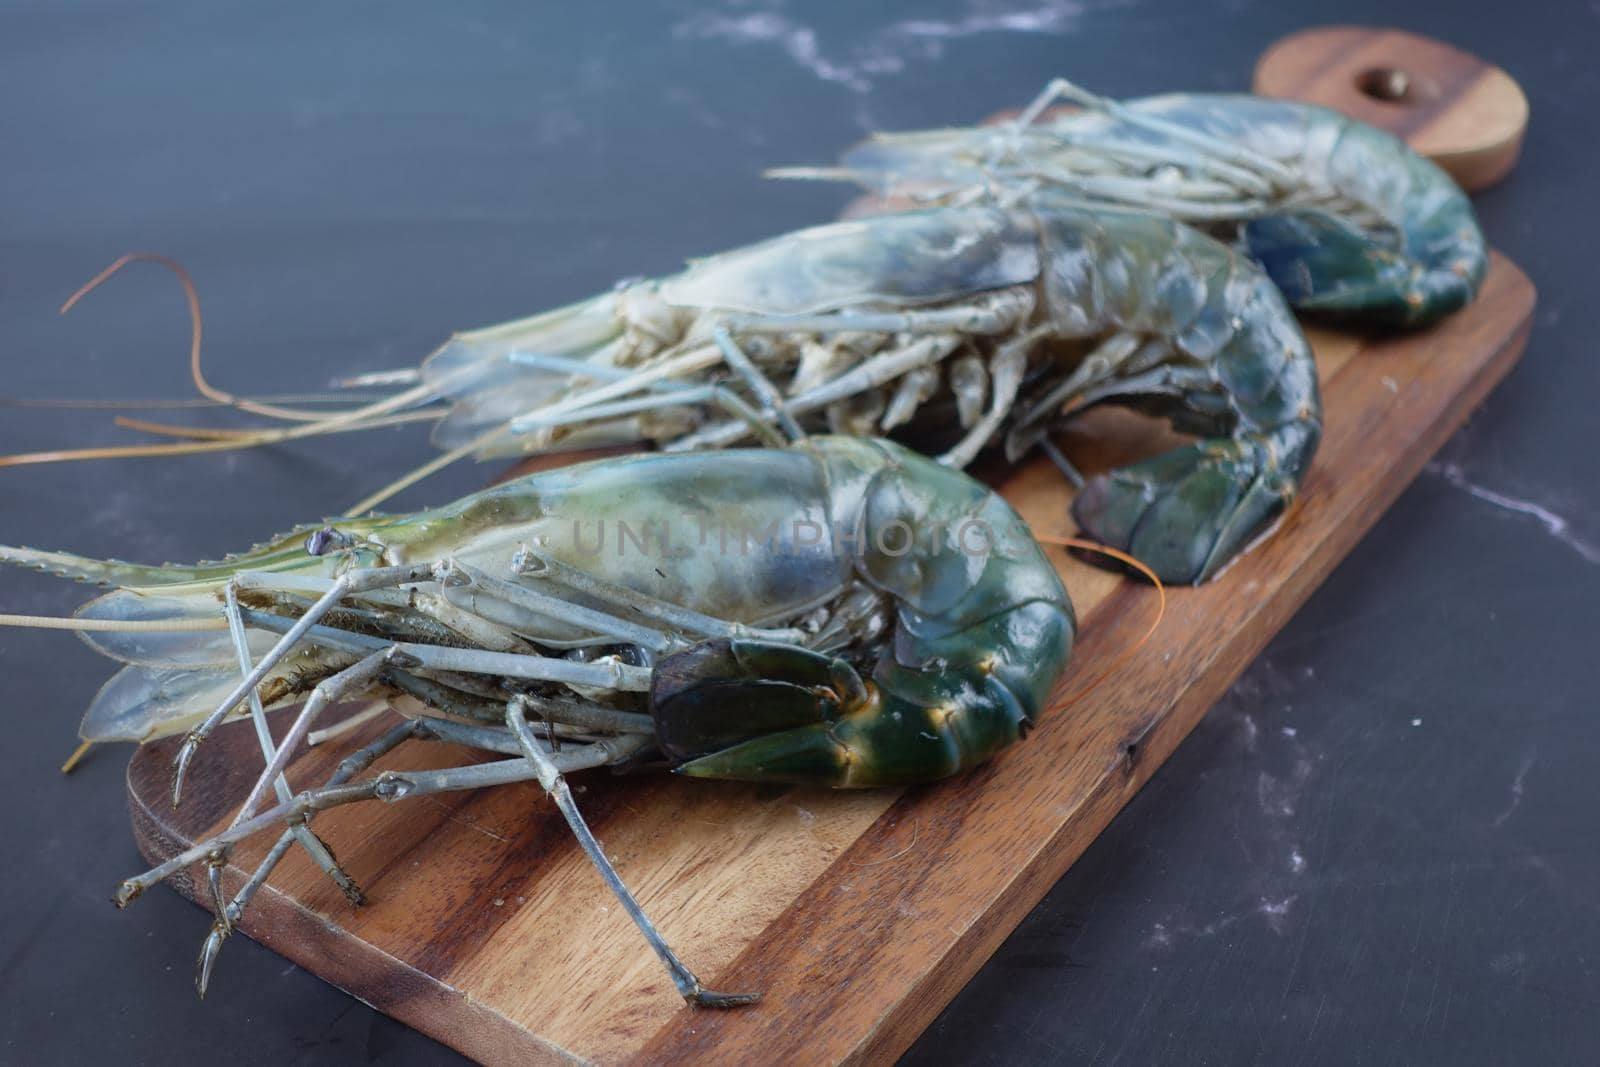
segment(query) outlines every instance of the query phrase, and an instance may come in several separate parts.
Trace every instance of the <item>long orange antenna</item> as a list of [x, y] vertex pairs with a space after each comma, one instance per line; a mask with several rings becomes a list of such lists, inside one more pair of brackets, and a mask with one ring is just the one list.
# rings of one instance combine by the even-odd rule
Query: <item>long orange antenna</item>
[[1114, 660], [1071, 695], [1053, 705], [1058, 710], [1075, 703], [1094, 689], [1113, 673], [1127, 663], [1152, 637], [1165, 615], [1167, 604], [1166, 587], [1157, 574], [1149, 566], [1128, 553], [1097, 543], [1077, 538], [1060, 538], [1034, 533], [1035, 540], [1041, 543], [1089, 551], [1115, 560], [1136, 569], [1154, 585], [1158, 598], [1156, 614], [1149, 627], [1139, 639], [1120, 653]]
[[[436, 413], [396, 415], [413, 405], [435, 400], [453, 379], [450, 375], [433, 384], [425, 382], [375, 402], [337, 412], [306, 412], [243, 400], [209, 385], [199, 368], [203, 326], [197, 292], [185, 269], [173, 259], [154, 253], [135, 252], [120, 257], [73, 294], [59, 309], [64, 313], [127, 264], [138, 261], [153, 261], [171, 269], [184, 287], [190, 310], [192, 330], [190, 354], [191, 371], [197, 387], [212, 401], [275, 417], [286, 418], [289, 411], [302, 424], [291, 427], [250, 429], [238, 431], [201, 431], [191, 434], [199, 440], [170, 443], [142, 444], [0, 455], [0, 468], [34, 464], [128, 457], [174, 456], [233, 450], [373, 426], [437, 417]], [[456, 376], [464, 376], [470, 368], [460, 368]]]
[[[0, 396], [0, 408], [28, 408], [74, 410], [161, 410], [206, 409], [231, 406], [201, 397], [161, 398], [97, 398], [23, 397]], [[336, 404], [368, 403], [383, 397], [366, 394], [338, 393], [305, 393], [298, 394], [271, 395], [248, 398], [257, 403], [290, 401], [301, 403]]]
[[184, 291], [192, 323], [189, 359], [191, 377], [197, 390], [209, 400], [248, 412], [282, 420], [312, 422], [326, 419], [329, 413], [306, 410], [256, 402], [214, 387], [205, 379], [201, 364], [203, 321], [197, 290], [190, 275], [180, 262], [162, 254], [150, 252], [131, 252], [123, 255], [82, 286], [66, 300], [59, 310], [62, 315], [68, 313], [78, 302], [128, 265], [135, 262], [151, 262], [165, 267], [175, 275]]
[[[156, 435], [201, 440], [255, 440], [261, 433], [272, 431], [269, 427], [220, 428], [186, 426], [156, 422], [123, 416], [113, 418], [114, 425]], [[449, 412], [444, 408], [429, 408], [380, 417], [356, 424], [349, 424], [325, 431], [329, 433], [370, 429], [421, 422], [438, 421]]]
[[34, 452], [0, 456], [0, 468], [33, 464], [130, 457], [173, 456], [244, 449], [260, 445], [370, 427], [379, 419], [417, 403], [434, 399], [438, 394], [438, 387], [425, 384], [364, 407], [322, 417], [321, 421], [283, 428], [264, 429], [225, 439], [209, 439], [172, 443], [163, 443]]
[[0, 468], [38, 464], [102, 459], [189, 455], [199, 453], [238, 450], [289, 438], [287, 434], [273, 433], [250, 439], [208, 440], [187, 442], [41, 451], [0, 456]]
[[[51, 463], [104, 459], [173, 456], [241, 450], [260, 445], [418, 421], [432, 421], [444, 416], [439, 409], [394, 413], [408, 405], [438, 398], [439, 386], [425, 384], [363, 408], [325, 417], [323, 421], [290, 427], [247, 430], [201, 430], [190, 432], [160, 424], [136, 424], [134, 428], [195, 438], [189, 441], [46, 451], [0, 455], [0, 468]], [[365, 499], [352, 514], [359, 514], [510, 431], [502, 425], [459, 448], [447, 452]]]

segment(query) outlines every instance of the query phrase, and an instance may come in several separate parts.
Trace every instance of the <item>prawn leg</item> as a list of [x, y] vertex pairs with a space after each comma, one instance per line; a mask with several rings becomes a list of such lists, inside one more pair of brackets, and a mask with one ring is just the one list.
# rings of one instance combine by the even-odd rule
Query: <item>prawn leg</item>
[[[279, 641], [204, 721], [187, 735], [177, 758], [173, 792], [174, 804], [180, 799], [183, 775], [201, 742], [301, 640], [314, 631], [320, 644], [366, 654], [364, 659], [317, 686], [269, 769], [274, 775], [283, 769], [294, 746], [319, 710], [342, 695], [358, 692], [388, 666], [418, 665], [428, 669], [502, 675], [524, 679], [605, 686], [642, 691], [648, 686], [648, 671], [619, 664], [583, 663], [543, 656], [391, 641], [315, 626], [340, 599], [350, 594], [420, 582], [445, 582], [456, 569], [450, 560], [422, 564], [352, 570], [332, 581], [325, 593], [298, 619], [285, 627]], [[230, 580], [243, 588], [272, 588], [274, 575], [241, 572]], [[264, 774], [251, 794], [258, 801], [272, 777]], [[266, 621], [261, 612], [241, 612], [247, 621]]]
[[598, 578], [586, 571], [569, 565], [554, 557], [523, 546], [513, 557], [512, 568], [516, 575], [542, 579], [554, 584], [603, 601], [634, 614], [655, 620], [677, 629], [710, 637], [744, 637], [786, 643], [799, 643], [805, 636], [804, 631], [793, 628], [759, 628], [726, 621]]
[[[299, 842], [316, 864], [329, 876], [352, 903], [359, 904], [365, 900], [360, 888], [338, 864], [330, 849], [309, 828], [302, 825], [294, 828], [289, 835]], [[225, 610], [230, 634], [243, 674], [248, 675], [253, 666], [235, 589], [231, 582], [225, 589]], [[252, 722], [264, 760], [269, 767], [276, 757], [276, 748], [266, 721], [265, 711], [258, 690], [250, 691], [249, 702]], [[213, 863], [208, 871], [208, 880], [216, 907], [219, 924], [229, 924], [221, 887], [221, 865]], [[273, 785], [280, 803], [289, 800], [292, 794], [286, 778], [281, 772], [274, 780]]]
[[[871, 360], [875, 367], [901, 367], [899, 374], [925, 363], [929, 349], [917, 339], [934, 338], [939, 358], [955, 347], [960, 337], [1003, 334], [1025, 320], [1034, 307], [1031, 293], [1007, 288], [949, 307], [892, 312], [847, 310], [815, 314], [741, 314], [722, 316], [710, 329], [713, 346], [727, 366], [740, 377], [790, 441], [805, 436], [794, 416], [825, 406], [863, 384], [858, 373], [848, 385], [842, 377], [801, 395], [787, 398], [739, 345], [739, 336], [804, 333], [871, 333], [907, 335], [908, 340]], [[512, 419], [512, 432], [543, 430], [610, 417], [709, 402], [732, 412], [738, 421], [696, 431], [668, 444], [674, 450], [694, 448], [710, 441], [723, 445], [753, 429], [770, 444], [777, 443], [733, 394], [681, 386], [661, 390], [662, 363], [626, 374], [608, 368], [593, 375], [606, 378], [606, 384]], [[613, 399], [648, 389], [651, 395], [625, 400]], [[703, 369], [699, 360], [687, 367], [690, 371]], [[936, 342], [949, 338], [949, 345]]]
[[[195, 984], [200, 997], [205, 997], [216, 959], [226, 939], [237, 924], [247, 906], [298, 837], [309, 832], [309, 816], [286, 829], [250, 877], [229, 902], [220, 909], [211, 931], [203, 943], [195, 966]], [[429, 724], [423, 720], [408, 720], [387, 730], [378, 738], [343, 760], [323, 788], [342, 785], [364, 771], [380, 758], [408, 739], [427, 735]], [[221, 865], [213, 861], [211, 870], [220, 872]], [[283, 797], [281, 803], [288, 803], [293, 798]], [[219, 893], [217, 885], [213, 882], [213, 893]]]
[[[609, 642], [629, 642], [659, 655], [680, 643], [662, 631], [592, 608], [563, 601], [559, 598], [504, 579], [491, 576], [463, 562], [452, 560], [447, 562], [442, 584], [449, 590], [461, 589], [483, 594], [538, 616], [559, 618], [564, 622], [592, 631]], [[514, 576], [517, 572], [514, 565], [509, 569]]]
[[507, 722], [537, 776], [537, 780], [559, 809], [586, 855], [667, 969], [674, 985], [687, 1002], [696, 1006], [724, 1008], [746, 1005], [760, 999], [757, 993], [723, 993], [705, 989], [695, 975], [681, 961], [663, 939], [612, 865], [582, 817], [559, 767], [538, 743], [529, 729], [521, 699], [514, 699], [508, 704]]
[[1030, 403], [1017, 419], [1017, 424], [1007, 437], [1007, 458], [1014, 462], [1026, 451], [1027, 439], [1042, 418], [1055, 412], [1068, 400], [1088, 387], [1106, 379], [1137, 351], [1142, 341], [1141, 335], [1123, 330], [1112, 334], [1097, 345], [1067, 377], [1047, 391], [1044, 396]]
[[[495, 751], [505, 755], [518, 755], [522, 749], [502, 731], [439, 719], [411, 719], [391, 727], [372, 742], [343, 759], [323, 787], [341, 786], [372, 766], [379, 759], [409, 739], [437, 740]], [[235, 896], [219, 909], [218, 917], [197, 958], [194, 980], [200, 996], [205, 996], [216, 960], [224, 943], [238, 923], [248, 905], [296, 840], [309, 833], [310, 816], [286, 829]], [[622, 713], [613, 713], [601, 725], [609, 728], [621, 725], [631, 727], [633, 733], [648, 733], [651, 726], [647, 717], [636, 717], [637, 723], [621, 720]], [[541, 704], [539, 710], [548, 717], [562, 717], [562, 707], [549, 708]], [[219, 874], [225, 862], [225, 852], [212, 860], [209, 868]], [[213, 894], [220, 897], [220, 886], [213, 882]], [[610, 709], [594, 707], [603, 716]], [[365, 900], [352, 898], [352, 903], [362, 904]], [[284, 804], [293, 797], [281, 797]]]
[[1047, 436], [1039, 438], [1038, 445], [1052, 463], [1062, 474], [1075, 491], [1080, 491], [1084, 488], [1086, 483], [1082, 474]]
[[[784, 443], [770, 428], [774, 421], [791, 442], [806, 436], [796, 417], [945, 357], [965, 337], [1003, 334], [1024, 322], [1034, 307], [1031, 292], [1006, 288], [950, 307], [891, 312], [849, 310], [816, 314], [739, 314], [720, 317], [710, 329], [712, 341], [727, 367], [745, 382], [763, 410], [753, 410], [734, 394], [717, 386], [661, 388], [658, 366], [624, 375], [610, 369], [594, 376], [607, 379], [604, 387], [522, 415], [511, 421], [512, 432], [546, 431], [561, 426], [688, 405], [711, 403], [735, 416], [735, 421], [698, 429], [666, 444], [670, 450], [690, 450], [708, 444], [726, 444], [752, 431], [771, 446]], [[904, 340], [847, 373], [797, 395], [786, 397], [739, 343], [740, 336], [798, 334], [872, 333], [904, 336]], [[649, 389], [649, 395], [623, 400], [611, 399]], [[965, 441], [960, 448], [976, 451], [977, 445]]]
[[805, 435], [786, 406], [781, 393], [772, 383], [769, 378], [758, 369], [734, 339], [726, 325], [720, 324], [713, 329], [713, 338], [730, 367], [743, 379], [767, 411], [777, 422], [790, 441], [802, 440]]
[[[355, 593], [429, 580], [431, 576], [431, 565], [354, 569], [334, 580], [327, 590], [281, 638], [204, 721], [186, 736], [175, 761], [172, 789], [172, 801], [175, 807], [179, 804], [187, 769], [202, 742], [211, 734], [227, 715], [259, 685], [316, 622], [333, 609], [342, 598]], [[257, 584], [271, 584], [273, 575], [243, 571], [230, 578], [228, 583], [236, 591]]]
[[395, 647], [381, 651], [373, 652], [356, 663], [324, 680], [315, 687], [241, 807], [234, 821], [235, 826], [254, 814], [269, 784], [281, 777], [289, 759], [321, 711], [331, 704], [365, 691], [389, 665], [406, 666], [411, 662]]
[[[793, 414], [807, 413], [939, 363], [959, 347], [962, 341], [958, 334], [931, 334], [903, 346], [879, 354], [843, 373], [787, 401], [789, 411]], [[668, 442], [665, 446], [666, 451], [692, 451], [731, 444], [747, 434], [750, 428], [744, 422], [725, 422], [712, 425]]]
[[[615, 670], [602, 664], [578, 664], [536, 656], [398, 643], [374, 649], [354, 664], [320, 682], [312, 692], [241, 807], [235, 825], [252, 816], [270, 784], [278, 781], [285, 793], [288, 786], [280, 781], [286, 765], [319, 714], [328, 706], [367, 689], [390, 667], [430, 669], [551, 680], [571, 679], [639, 690], [647, 687], [646, 676], [630, 676], [619, 664]], [[461, 562], [447, 559], [427, 567], [427, 576], [447, 589], [469, 587], [516, 606], [542, 614], [561, 613], [567, 621], [613, 640], [626, 640], [659, 653], [672, 646], [664, 633], [603, 612], [562, 601], [485, 574]], [[274, 649], [274, 653], [292, 637], [299, 641], [313, 629], [305, 623], [315, 607], [290, 628]], [[340, 579], [333, 582], [319, 604], [349, 584]], [[407, 573], [395, 576], [414, 581], [419, 568], [399, 568]], [[342, 638], [319, 632], [317, 638], [337, 644]], [[235, 601], [232, 611], [242, 633], [243, 623]], [[343, 635], [342, 641], [351, 643], [351, 635]], [[257, 672], [246, 673], [247, 681]], [[241, 644], [241, 655], [249, 656]]]
[[[702, 386], [677, 386], [663, 390], [660, 382], [648, 383], [647, 395], [553, 410], [541, 409], [518, 416], [509, 423], [512, 433], [548, 433], [559, 428], [574, 425], [590, 425], [621, 416], [634, 415], [670, 408], [710, 404], [734, 417], [770, 447], [782, 447], [789, 442], [762, 415], [734, 393], [723, 380]], [[778, 392], [720, 327], [718, 342], [729, 355], [724, 358], [759, 391], [763, 387], [771, 392], [777, 406], [766, 404], [782, 424], [784, 419], [793, 426], [791, 417]], [[622, 377], [610, 377], [611, 382], [624, 381]]]
[[[1031, 125], [1053, 104], [1063, 100], [1104, 114], [1135, 127], [1143, 128], [1204, 153], [1202, 158], [1237, 167], [1284, 187], [1294, 187], [1294, 175], [1284, 164], [1242, 146], [1210, 135], [1202, 131], [1130, 108], [1119, 101], [1093, 93], [1063, 78], [1054, 78], [1014, 123], [1013, 130], [1016, 135]], [[1189, 155], [1178, 146], [1170, 143], [1163, 148], [1173, 157], [1189, 162]]]
[[318, 714], [327, 706], [366, 690], [390, 667], [429, 669], [548, 681], [579, 680], [579, 684], [598, 684], [620, 689], [647, 690], [649, 670], [604, 664], [577, 663], [546, 657], [402, 643], [388, 644], [316, 685], [269, 764], [252, 789], [235, 824], [250, 818], [272, 780], [281, 773]]
[[1049, 325], [1041, 325], [999, 346], [990, 361], [991, 394], [989, 409], [975, 421], [961, 441], [937, 459], [942, 464], [959, 469], [968, 465], [1008, 417], [1023, 380], [1029, 351], [1052, 329]]
[[[395, 727], [343, 762], [328, 784], [241, 823], [147, 872], [123, 883], [116, 898], [120, 906], [190, 862], [226, 853], [234, 843], [281, 820], [301, 825], [318, 811], [363, 800], [393, 800], [530, 780], [538, 781], [557, 806], [584, 851], [665, 966], [677, 989], [689, 1003], [704, 1007], [732, 1007], [752, 1003], [759, 994], [728, 994], [707, 990], [665, 942], [606, 857], [578, 810], [563, 774], [574, 770], [619, 763], [650, 743], [646, 735], [631, 735], [556, 752], [547, 750], [532, 733], [521, 699], [509, 703], [506, 718], [523, 758], [438, 771], [386, 772], [361, 783], [348, 784], [350, 779], [407, 739], [440, 740], [433, 724], [415, 720]], [[287, 851], [292, 837], [285, 832], [228, 908], [234, 922]], [[197, 966], [197, 983], [203, 994], [227, 931], [219, 922], [206, 937]]]

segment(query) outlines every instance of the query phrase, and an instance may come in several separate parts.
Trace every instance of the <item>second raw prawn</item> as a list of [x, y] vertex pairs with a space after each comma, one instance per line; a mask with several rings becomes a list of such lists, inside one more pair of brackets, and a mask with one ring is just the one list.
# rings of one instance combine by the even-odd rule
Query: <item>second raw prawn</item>
[[1203, 234], [1159, 216], [1116, 209], [969, 206], [941, 208], [815, 227], [694, 263], [680, 275], [642, 282], [530, 319], [458, 335], [423, 365], [421, 378], [453, 406], [434, 431], [439, 447], [487, 456], [640, 441], [674, 451], [728, 445], [750, 436], [750, 419], [726, 414], [713, 395], [718, 380], [737, 380], [750, 404], [776, 423], [861, 435], [900, 433], [961, 468], [994, 441], [1015, 461], [1088, 407], [1113, 402], [1162, 416], [1201, 441], [1090, 479], [1074, 504], [1074, 517], [1087, 534], [1145, 560], [1166, 582], [1202, 582], [1228, 563], [1293, 497], [1320, 435], [1321, 409], [1312, 351], [1276, 288], [1253, 264]]
[[[1042, 204], [946, 206], [817, 226], [697, 261], [673, 276], [635, 281], [584, 301], [518, 321], [455, 335], [416, 370], [386, 377], [410, 386], [390, 400], [277, 429], [193, 445], [206, 451], [373, 425], [439, 403], [434, 439], [445, 455], [355, 507], [359, 513], [448, 461], [632, 444], [682, 451], [721, 447], [765, 435], [769, 444], [810, 432], [897, 436], [959, 469], [995, 443], [1014, 461], [1039, 446], [1081, 485], [1072, 513], [1086, 534], [1147, 562], [1165, 582], [1194, 584], [1215, 575], [1292, 500], [1321, 435], [1321, 406], [1311, 349], [1278, 290], [1256, 265], [1211, 237], [1157, 214], [1114, 208]], [[1085, 409], [1115, 403], [1162, 417], [1198, 441], [1081, 482], [1051, 437]], [[158, 445], [129, 453], [184, 449]]]

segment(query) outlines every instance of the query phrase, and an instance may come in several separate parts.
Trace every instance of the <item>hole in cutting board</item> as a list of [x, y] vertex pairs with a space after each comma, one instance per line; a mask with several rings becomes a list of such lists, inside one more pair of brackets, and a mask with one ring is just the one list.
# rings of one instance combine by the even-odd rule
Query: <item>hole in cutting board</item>
[[1354, 85], [1363, 95], [1381, 102], [1405, 106], [1415, 105], [1438, 97], [1437, 89], [1425, 79], [1413, 75], [1401, 67], [1381, 66], [1367, 69], [1355, 77]]

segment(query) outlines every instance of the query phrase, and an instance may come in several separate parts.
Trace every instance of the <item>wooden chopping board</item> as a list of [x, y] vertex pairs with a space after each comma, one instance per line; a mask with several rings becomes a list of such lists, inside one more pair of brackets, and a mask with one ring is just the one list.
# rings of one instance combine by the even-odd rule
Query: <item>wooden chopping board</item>
[[[317, 828], [371, 899], [356, 909], [295, 849], [245, 917], [243, 932], [379, 1009], [484, 1062], [888, 1062], [908, 1046], [1166, 757], [1518, 358], [1527, 339], [1535, 290], [1515, 265], [1495, 254], [1479, 300], [1428, 333], [1379, 339], [1312, 330], [1326, 406], [1326, 434], [1297, 506], [1268, 540], [1207, 587], [1171, 591], [1168, 615], [1154, 638], [1088, 696], [1049, 716], [1029, 739], [968, 776], [927, 788], [846, 793], [647, 777], [577, 776], [578, 800], [597, 835], [664, 934], [710, 987], [763, 992], [758, 1006], [720, 1014], [686, 1008], [537, 785], [337, 809], [318, 817]], [[1405, 62], [1432, 86], [1423, 119], [1402, 102], [1385, 123], [1424, 143], [1442, 126], [1476, 131], [1469, 109], [1486, 108], [1481, 83], [1495, 72], [1450, 49], [1419, 53], [1405, 35], [1340, 28], [1310, 42], [1324, 51], [1294, 79], [1257, 88], [1327, 102], [1352, 89], [1351, 74]], [[128, 767], [130, 809], [140, 849], [153, 864], [224, 825], [260, 766], [248, 724], [224, 728], [193, 766], [182, 809], [168, 805], [172, 743], [141, 748]], [[1055, 553], [1080, 615], [1080, 640], [1064, 691], [1076, 692], [1146, 629], [1156, 605], [1153, 590]], [[982, 469], [1039, 533], [1068, 534], [1070, 492], [1052, 466]], [[1111, 413], [1085, 425], [1068, 451], [1091, 472], [1159, 446], [1164, 430]], [[444, 766], [481, 758], [456, 748], [410, 742], [379, 764], [380, 769]], [[298, 786], [324, 780], [355, 740], [305, 752], [288, 770]], [[237, 849], [226, 878], [231, 893], [270, 844], [265, 836]], [[1302, 34], [1269, 52], [1262, 73], [1289, 47], [1311, 48]], [[1477, 171], [1498, 178], [1514, 156], [1520, 125], [1499, 165]], [[181, 875], [173, 884], [201, 900], [202, 882]], [[228, 981], [226, 952], [215, 980]]]

